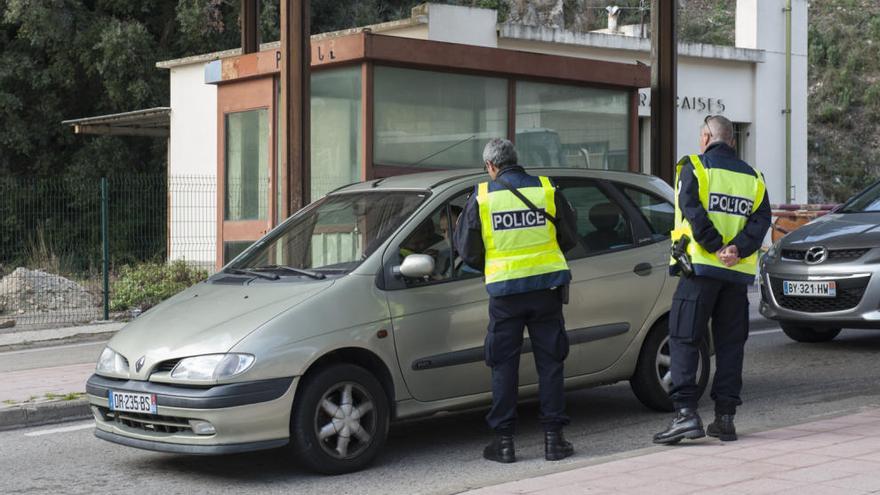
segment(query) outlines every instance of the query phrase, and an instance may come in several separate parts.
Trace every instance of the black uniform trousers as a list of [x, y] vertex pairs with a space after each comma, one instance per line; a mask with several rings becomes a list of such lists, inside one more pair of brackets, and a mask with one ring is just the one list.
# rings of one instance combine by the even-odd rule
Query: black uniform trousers
[[486, 418], [488, 426], [500, 434], [514, 434], [516, 425], [520, 358], [523, 345], [524, 327], [528, 327], [529, 337], [538, 375], [540, 407], [540, 421], [545, 431], [558, 431], [570, 421], [564, 413], [565, 405], [563, 363], [568, 354], [569, 344], [564, 325], [561, 299], [558, 290], [547, 289], [499, 297], [490, 297], [489, 306], [490, 321], [485, 342], [485, 357], [487, 365], [492, 368], [492, 382], [493, 404]]
[[745, 342], [748, 336], [748, 301], [746, 284], [729, 282], [707, 277], [695, 276], [681, 278], [673, 299], [673, 304], [670, 315], [670, 345], [672, 386], [669, 394], [676, 408], [696, 408], [698, 400], [697, 371], [699, 359], [699, 347], [708, 334], [708, 325], [711, 318], [716, 368], [710, 396], [715, 402], [715, 411], [719, 414], [734, 414], [737, 406], [741, 405], [742, 373]]

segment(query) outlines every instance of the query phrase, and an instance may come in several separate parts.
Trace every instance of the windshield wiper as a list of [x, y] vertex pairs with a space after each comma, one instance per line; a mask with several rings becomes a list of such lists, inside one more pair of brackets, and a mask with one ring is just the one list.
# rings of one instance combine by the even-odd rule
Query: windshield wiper
[[308, 270], [296, 268], [284, 265], [270, 265], [254, 268], [254, 270], [281, 270], [300, 275], [303, 275], [315, 279], [325, 279], [326, 277], [324, 274]]
[[228, 268], [223, 272], [234, 274], [245, 275], [249, 275], [264, 279], [271, 280], [277, 280], [281, 277], [277, 276], [279, 275], [262, 273], [254, 270], [243, 269], [233, 268]]

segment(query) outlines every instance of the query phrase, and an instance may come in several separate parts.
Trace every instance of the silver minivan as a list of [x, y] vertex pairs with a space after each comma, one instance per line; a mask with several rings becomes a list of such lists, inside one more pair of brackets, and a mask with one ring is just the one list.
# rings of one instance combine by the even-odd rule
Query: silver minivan
[[[475, 184], [488, 178], [482, 171], [444, 171], [392, 177], [345, 186], [290, 217], [213, 276], [149, 310], [121, 330], [108, 343], [86, 388], [101, 439], [128, 446], [171, 453], [222, 454], [288, 446], [304, 466], [323, 473], [341, 473], [364, 468], [380, 451], [393, 421], [485, 405], [491, 401], [490, 371], [484, 362], [483, 342], [488, 322], [487, 295], [481, 274], [464, 264], [451, 247], [450, 232]], [[669, 235], [673, 220], [672, 189], [658, 178], [639, 174], [591, 170], [537, 169], [531, 173], [551, 176], [578, 212], [579, 245], [567, 253], [573, 277], [569, 304], [564, 309], [571, 350], [564, 368], [569, 389], [629, 381], [637, 397], [650, 409], [671, 410], [666, 391], [670, 385], [667, 318], [676, 281], [668, 275]], [[520, 394], [525, 398], [537, 394], [537, 375], [526, 338], [520, 372]], [[709, 376], [709, 347], [704, 345], [699, 380], [703, 388]]]

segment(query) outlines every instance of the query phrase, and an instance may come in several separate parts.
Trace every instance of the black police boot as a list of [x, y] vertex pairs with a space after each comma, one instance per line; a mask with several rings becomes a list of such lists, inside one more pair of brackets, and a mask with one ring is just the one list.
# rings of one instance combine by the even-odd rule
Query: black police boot
[[492, 442], [486, 446], [483, 452], [483, 457], [488, 460], [503, 463], [512, 463], [516, 461], [514, 442], [513, 435], [497, 434]]
[[549, 461], [554, 461], [563, 459], [573, 455], [574, 451], [573, 445], [569, 441], [565, 440], [564, 436], [561, 430], [559, 431], [551, 431], [545, 432], [545, 459]]
[[667, 429], [654, 435], [653, 440], [654, 444], [675, 444], [686, 438], [689, 439], [697, 439], [705, 436], [702, 421], [695, 409], [689, 408], [683, 408], [678, 410], [676, 415], [671, 422]]
[[737, 436], [734, 421], [734, 414], [716, 414], [714, 422], [707, 426], [706, 432], [709, 436], [718, 438], [722, 441], [736, 441], [738, 437]]

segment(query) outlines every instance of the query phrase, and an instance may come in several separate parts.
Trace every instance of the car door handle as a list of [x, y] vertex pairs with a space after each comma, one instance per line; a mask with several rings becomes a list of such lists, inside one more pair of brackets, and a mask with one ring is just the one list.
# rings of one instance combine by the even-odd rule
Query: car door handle
[[647, 276], [651, 274], [652, 270], [652, 266], [648, 263], [643, 262], [636, 265], [633, 270], [634, 273], [640, 276]]

